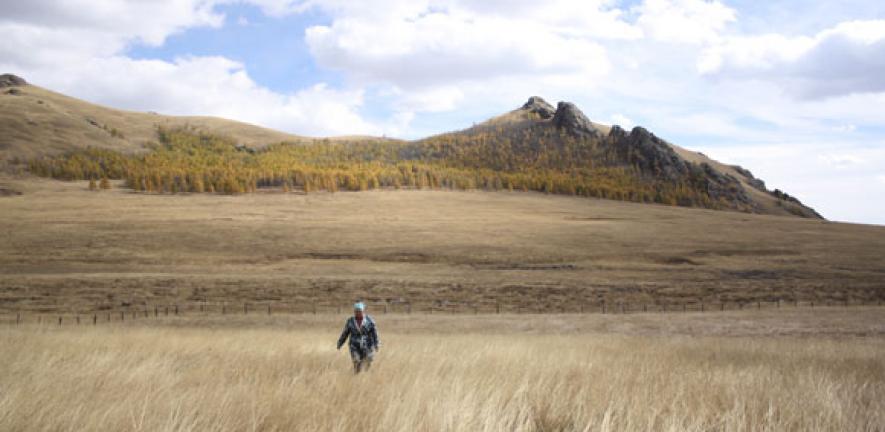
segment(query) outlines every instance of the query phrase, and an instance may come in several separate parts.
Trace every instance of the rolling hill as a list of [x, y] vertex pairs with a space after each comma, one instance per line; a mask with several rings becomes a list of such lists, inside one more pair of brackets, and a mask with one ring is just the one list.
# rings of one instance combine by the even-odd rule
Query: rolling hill
[[364, 190], [378, 188], [418, 188], [518, 190], [755, 213], [821, 218], [818, 213], [782, 191], [770, 191], [745, 168], [723, 164], [665, 141], [642, 127], [627, 130], [591, 122], [575, 105], [562, 101], [555, 108], [539, 97], [531, 97], [522, 107], [464, 130], [411, 141], [364, 137], [309, 139], [230, 120], [208, 117], [176, 117], [117, 110], [98, 106], [27, 84], [23, 79], [7, 74], [0, 79], [0, 159], [11, 165], [27, 164], [33, 174], [71, 180], [103, 177], [125, 179], [127, 186], [137, 191], [169, 193], [192, 192], [244, 193], [266, 188], [309, 191]]

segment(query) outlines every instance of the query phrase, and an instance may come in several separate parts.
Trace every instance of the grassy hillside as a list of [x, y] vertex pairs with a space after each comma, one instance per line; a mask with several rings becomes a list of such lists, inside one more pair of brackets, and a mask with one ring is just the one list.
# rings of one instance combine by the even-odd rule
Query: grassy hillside
[[782, 300], [857, 302], [883, 299], [885, 228], [810, 220], [542, 194], [537, 193], [415, 190], [324, 193], [258, 193], [236, 196], [212, 194], [166, 195], [133, 193], [113, 181], [111, 190], [88, 191], [88, 183], [9, 178], [0, 182], [24, 194], [0, 198], [4, 216], [0, 221], [0, 310], [96, 310], [100, 308], [205, 301], [214, 303], [277, 302], [307, 310], [313, 302], [325, 307], [348, 304], [355, 297], [381, 303], [411, 302], [416, 309], [456, 306], [462, 311], [481, 304], [488, 311], [499, 300], [506, 310], [560, 311], [600, 302], [681, 306], [685, 302], [746, 302]]
[[523, 107], [469, 129], [410, 142], [364, 137], [311, 140], [233, 121], [203, 117], [174, 117], [114, 110], [84, 102], [29, 85], [4, 88], [0, 97], [0, 168], [20, 172], [25, 161], [33, 173], [64, 179], [125, 179], [128, 187], [138, 191], [170, 193], [187, 192], [244, 193], [267, 187], [309, 191], [363, 190], [379, 188], [422, 188], [520, 190], [757, 213], [820, 217], [816, 212], [785, 193], [768, 191], [748, 170], [727, 166], [672, 145], [639, 127], [629, 132], [589, 121], [573, 104], [561, 103], [556, 109], [535, 96]]
[[[758, 205], [734, 176], [721, 174], [706, 163], [684, 162], [664, 144], [652, 142], [657, 138], [637, 128], [628, 136], [617, 128], [607, 136], [578, 136], [545, 123], [530, 120], [519, 125], [506, 128], [499, 125], [437, 136], [414, 142], [383, 140], [340, 141], [318, 140], [307, 143], [281, 143], [254, 149], [239, 145], [232, 139], [202, 132], [195, 128], [157, 129], [159, 144], [147, 145], [148, 153], [137, 154], [94, 148], [69, 152], [61, 156], [29, 160], [30, 173], [68, 180], [124, 179], [126, 186], [136, 191], [168, 193], [195, 192], [238, 194], [265, 188], [296, 189], [308, 192], [389, 188], [530, 191], [637, 202], [766, 213], [770, 208]], [[808, 217], [817, 215], [789, 197], [769, 195], [784, 213]], [[660, 147], [649, 150], [648, 142]], [[671, 153], [662, 155], [660, 148]]]
[[141, 112], [118, 110], [97, 105], [31, 85], [26, 85], [0, 89], [0, 161], [15, 158], [26, 160], [47, 155], [55, 155], [89, 147], [113, 150], [128, 154], [143, 151], [146, 144], [156, 141], [157, 127], [195, 127], [227, 136], [246, 146], [256, 147], [267, 143], [285, 141], [300, 141], [301, 137], [231, 120], [209, 117], [180, 117]]

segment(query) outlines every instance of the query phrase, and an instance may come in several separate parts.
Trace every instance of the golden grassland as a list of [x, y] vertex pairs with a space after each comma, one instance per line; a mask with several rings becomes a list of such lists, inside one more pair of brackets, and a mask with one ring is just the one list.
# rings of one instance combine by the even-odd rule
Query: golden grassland
[[304, 194], [275, 192], [233, 196], [199, 194], [165, 195], [136, 194], [121, 188], [91, 192], [87, 182], [66, 182], [29, 178], [4, 178], [0, 184], [24, 194], [0, 198], [0, 311], [86, 313], [98, 310], [198, 302], [227, 303], [240, 308], [243, 302], [283, 304], [302, 308], [318, 303], [324, 311], [362, 298], [375, 305], [412, 303], [415, 310], [454, 307], [463, 312], [494, 310], [497, 300], [505, 311], [576, 311], [581, 304], [645, 304], [677, 308], [686, 302], [772, 302], [878, 302], [885, 296], [885, 227], [757, 215], [514, 192], [444, 191], [381, 191]]
[[748, 311], [707, 314], [427, 316], [378, 316], [383, 346], [370, 373], [352, 376], [347, 355], [333, 346], [344, 316], [304, 315], [169, 318], [100, 326], [2, 326], [0, 335], [0, 431], [60, 430], [207, 431], [249, 430], [350, 431], [563, 431], [606, 430], [730, 431], [783, 430], [873, 431], [885, 429], [885, 308], [825, 309], [814, 311]]

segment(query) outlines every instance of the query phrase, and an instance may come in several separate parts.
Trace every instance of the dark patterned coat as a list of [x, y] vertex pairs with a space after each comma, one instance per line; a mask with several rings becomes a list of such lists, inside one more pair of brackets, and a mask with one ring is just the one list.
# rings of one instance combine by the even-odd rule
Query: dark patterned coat
[[379, 340], [375, 323], [371, 316], [365, 314], [362, 327], [357, 326], [355, 317], [349, 317], [339, 338], [337, 345], [338, 349], [346, 342], [349, 337], [350, 340], [349, 346], [352, 353], [356, 352], [361, 355], [365, 355], [371, 350], [377, 350], [380, 341]]

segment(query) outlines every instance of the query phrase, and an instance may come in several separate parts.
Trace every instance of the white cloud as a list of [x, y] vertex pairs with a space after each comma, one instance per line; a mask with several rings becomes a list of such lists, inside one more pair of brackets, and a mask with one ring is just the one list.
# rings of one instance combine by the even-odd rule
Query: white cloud
[[[695, 149], [723, 162], [739, 164], [750, 168], [754, 175], [765, 180], [767, 187], [783, 189], [817, 210], [830, 220], [865, 223], [885, 224], [885, 184], [881, 169], [885, 164], [885, 149], [880, 141], [877, 146], [860, 145], [850, 142], [831, 141], [827, 142], [790, 142], [771, 144], [703, 147]], [[850, 159], [864, 162], [851, 165], [851, 169], [832, 163], [832, 159], [817, 157], [822, 154], [846, 156]], [[846, 160], [845, 156], [836, 158]]]
[[702, 0], [646, 0], [635, 9], [639, 16], [636, 23], [652, 38], [660, 41], [698, 44], [709, 43], [718, 39], [720, 34], [727, 25], [736, 20], [736, 11], [717, 0], [710, 1]]
[[315, 26], [307, 29], [306, 40], [315, 59], [323, 66], [343, 71], [360, 81], [391, 84], [406, 89], [474, 80], [488, 80], [503, 76], [542, 74], [581, 74], [601, 76], [608, 72], [609, 64], [604, 47], [592, 40], [560, 34], [536, 22], [520, 21], [493, 16], [478, 16], [459, 11], [420, 13], [379, 19], [347, 16], [335, 20], [328, 26]]
[[850, 168], [854, 166], [863, 164], [864, 160], [860, 156], [849, 154], [823, 154], [818, 156], [819, 160], [820, 160], [833, 167], [833, 168], [842, 169]]
[[[135, 41], [151, 45], [161, 45], [168, 35], [191, 27], [202, 26], [221, 26], [224, 16], [213, 11], [216, 1], [200, 0], [159, 0], [155, 1], [127, 0], [96, 1], [88, 0], [69, 0], [63, 1], [39, 0], [29, 1], [4, 2], [2, 23], [7, 24], [16, 23], [33, 32], [59, 32], [72, 31], [77, 32], [66, 41], [61, 38], [52, 39], [53, 47], [60, 49], [67, 43], [76, 48], [83, 48], [88, 45], [99, 53], [119, 50], [124, 44]], [[77, 37], [90, 34], [94, 39], [83, 41]], [[16, 48], [8, 44], [9, 49]]]
[[[218, 27], [224, 24], [225, 17], [213, 8], [224, 1], [200, 0], [166, 0], [156, 1], [124, 0], [97, 2], [82, 0], [59, 2], [39, 1], [4, 4], [4, 15], [0, 22], [0, 70], [18, 73], [35, 84], [98, 103], [128, 109], [157, 111], [170, 114], [222, 116], [303, 135], [382, 134], [389, 128], [402, 128], [401, 117], [388, 124], [372, 125], [358, 114], [363, 102], [363, 91], [359, 89], [333, 89], [321, 84], [287, 94], [276, 93], [258, 85], [249, 77], [244, 65], [221, 56], [191, 57], [169, 61], [131, 59], [121, 54], [131, 43], [161, 45], [170, 35], [188, 28], [202, 26]], [[287, 13], [297, 7], [293, 2], [258, 1], [260, 7], [274, 13]]]
[[635, 122], [631, 119], [619, 113], [611, 115], [610, 125], [618, 125], [626, 130], [630, 130], [635, 126]]
[[698, 69], [703, 73], [727, 77], [776, 80], [787, 92], [805, 98], [821, 98], [860, 93], [872, 93], [885, 92], [885, 20], [844, 22], [811, 36], [790, 37], [774, 34], [730, 38], [708, 49], [699, 60]]

